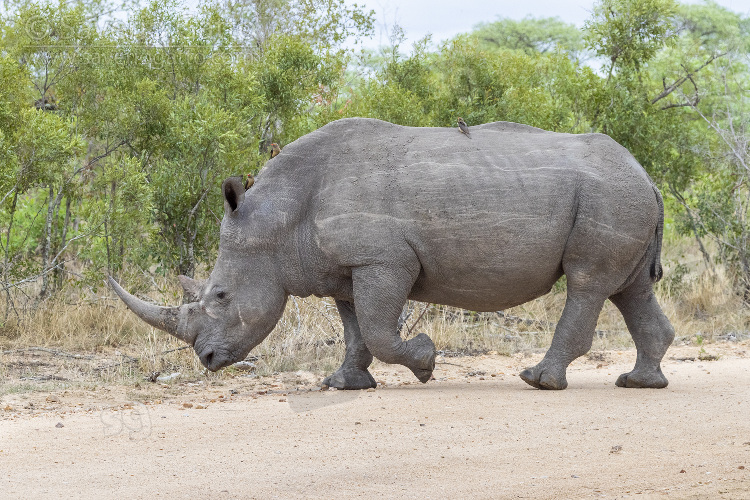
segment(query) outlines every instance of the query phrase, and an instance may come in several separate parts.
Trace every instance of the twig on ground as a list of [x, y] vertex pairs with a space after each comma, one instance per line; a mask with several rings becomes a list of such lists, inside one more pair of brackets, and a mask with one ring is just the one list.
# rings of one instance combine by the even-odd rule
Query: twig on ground
[[465, 366], [457, 364], [444, 361], [437, 361], [436, 364], [441, 364], [455, 366], [463, 368], [467, 368]]
[[169, 353], [179, 351], [191, 348], [193, 346], [187, 345], [181, 347], [164, 351], [159, 354], [160, 356]]

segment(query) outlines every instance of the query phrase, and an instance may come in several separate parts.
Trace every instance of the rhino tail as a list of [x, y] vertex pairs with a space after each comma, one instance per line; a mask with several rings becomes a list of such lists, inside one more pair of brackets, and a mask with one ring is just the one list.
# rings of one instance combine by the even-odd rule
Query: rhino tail
[[661, 253], [663, 236], [664, 218], [664, 205], [662, 196], [658, 188], [653, 184], [653, 188], [656, 196], [658, 208], [658, 220], [655, 232], [655, 237], [653, 243], [655, 246], [655, 250], [653, 256], [653, 260], [651, 264], [650, 273], [651, 278], [654, 283], [660, 281], [663, 275], [663, 269], [661, 263]]

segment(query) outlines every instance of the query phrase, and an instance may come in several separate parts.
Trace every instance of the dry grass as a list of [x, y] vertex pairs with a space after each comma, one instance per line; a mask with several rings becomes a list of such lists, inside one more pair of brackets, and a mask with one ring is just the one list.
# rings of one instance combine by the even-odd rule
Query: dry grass
[[[11, 321], [0, 327], [0, 351], [5, 351], [0, 368], [0, 379], [7, 381], [0, 393], [46, 389], [50, 384], [88, 386], [113, 383], [139, 385], [152, 372], [180, 372], [184, 378], [218, 381], [225, 377], [266, 375], [277, 372], [304, 370], [326, 375], [336, 369], [343, 358], [343, 329], [332, 299], [292, 298], [281, 320], [268, 339], [252, 352], [248, 359], [255, 364], [255, 369], [245, 373], [231, 367], [216, 374], [206, 373], [191, 349], [176, 350], [184, 346], [169, 336], [142, 323], [113, 296], [71, 304], [61, 299], [47, 301], [45, 306], [28, 315], [22, 325]], [[664, 310], [677, 330], [677, 342], [698, 344], [748, 336], [748, 309], [732, 291], [731, 280], [720, 267], [714, 272], [708, 271], [688, 239], [669, 237], [665, 243], [665, 278], [657, 287], [657, 294]], [[493, 351], [507, 355], [522, 351], [547, 349], [565, 300], [564, 288], [502, 313], [472, 313], [444, 306], [430, 306], [415, 328], [414, 323], [426, 307], [419, 303], [410, 304], [413, 311], [402, 332], [406, 336], [426, 332], [446, 356]], [[620, 313], [608, 301], [599, 319], [593, 350], [616, 349], [633, 347]], [[170, 298], [152, 297], [176, 303], [178, 284], [165, 282], [158, 285]], [[44, 347], [49, 351], [25, 350], [31, 346]]]

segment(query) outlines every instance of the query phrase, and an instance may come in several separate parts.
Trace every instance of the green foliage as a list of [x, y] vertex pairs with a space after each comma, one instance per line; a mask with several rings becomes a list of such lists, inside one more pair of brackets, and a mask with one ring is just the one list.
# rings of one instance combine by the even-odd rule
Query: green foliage
[[370, 37], [374, 29], [374, 11], [364, 11], [362, 5], [350, 4], [343, 0], [224, 0], [222, 8], [227, 14], [235, 36], [239, 42], [249, 47], [251, 51], [262, 55], [273, 38], [280, 36], [287, 36], [302, 41], [321, 53], [337, 47], [349, 37]]
[[700, 4], [680, 4], [676, 12], [675, 27], [678, 34], [677, 43], [682, 48], [682, 52], [672, 52], [668, 54], [673, 57], [684, 57], [683, 61], [693, 56], [696, 50], [701, 50], [707, 53], [721, 53], [736, 49], [743, 51], [750, 49], [750, 40], [747, 36], [750, 29], [750, 18], [723, 7], [712, 0], [706, 0]]
[[581, 124], [583, 108], [578, 105], [588, 92], [585, 88], [593, 73], [583, 70], [562, 53], [546, 55], [528, 55], [522, 52], [500, 51], [487, 52], [481, 49], [474, 38], [458, 38], [445, 47], [438, 62], [445, 90], [440, 100], [441, 106], [437, 120], [443, 125], [453, 125], [456, 116], [461, 116], [475, 124], [501, 120], [518, 122], [550, 130], [573, 131]]
[[347, 95], [347, 105], [338, 112], [345, 116], [369, 116], [411, 126], [455, 126], [457, 116], [462, 116], [470, 125], [501, 120], [514, 121], [552, 130], [578, 132], [587, 130], [586, 103], [598, 79], [589, 68], [583, 68], [562, 53], [528, 55], [521, 51], [485, 50], [474, 36], [460, 36], [444, 45], [438, 53], [427, 52], [428, 39], [417, 42], [408, 56], [402, 56], [397, 43], [374, 64], [375, 72], [351, 95]]
[[572, 24], [566, 23], [557, 17], [549, 18], [535, 18], [530, 16], [520, 20], [515, 20], [503, 18], [491, 23], [480, 23], [471, 34], [478, 38], [483, 49], [488, 50], [500, 50], [505, 49], [521, 51], [529, 55], [551, 53], [560, 50], [568, 53], [577, 59], [584, 49], [582, 33]]
[[132, 242], [147, 242], [152, 239], [155, 231], [152, 221], [154, 208], [151, 187], [146, 173], [141, 168], [137, 159], [125, 154], [114, 154], [105, 161], [91, 182], [91, 187], [96, 196], [89, 196], [81, 208], [81, 214], [84, 222], [76, 234], [90, 234], [89, 244], [79, 250], [79, 258], [88, 260], [87, 275], [92, 282], [96, 283], [104, 270], [110, 275], [120, 272], [125, 262], [143, 263], [148, 256], [148, 245], [132, 244]]
[[[667, 51], [675, 45], [676, 32], [673, 21], [677, 5], [671, 0], [602, 0], [594, 7], [594, 17], [585, 24], [585, 41], [595, 53], [608, 59], [607, 77], [592, 95], [593, 126], [612, 137], [629, 150], [657, 182], [673, 184], [681, 189], [688, 185], [695, 174], [701, 167], [701, 159], [694, 154], [694, 145], [702, 132], [693, 126], [682, 107], [663, 107], [660, 86], [666, 87], [666, 78], [652, 62], [660, 51]], [[655, 74], [663, 77], [655, 81]]]
[[261, 47], [244, 46], [235, 21], [217, 4], [204, 4], [196, 14], [189, 14], [170, 0], [154, 0], [117, 25], [97, 26], [97, 1], [64, 5], [23, 0], [12, 4], [13, 14], [0, 25], [3, 48], [0, 57], [0, 213], [3, 289], [37, 272], [43, 278], [42, 295], [50, 289], [48, 273], [59, 274], [65, 255], [73, 256], [85, 266], [84, 274], [94, 283], [100, 281], [99, 271], [118, 273], [126, 261], [144, 269], [154, 266], [192, 274], [197, 264], [214, 258], [218, 237], [217, 224], [223, 207], [218, 188], [224, 177], [258, 171], [267, 157], [265, 148], [272, 138], [283, 144], [314, 129], [308, 109], [312, 94], [338, 83], [347, 61], [345, 52], [332, 50], [348, 36], [372, 31], [372, 14], [342, 1], [307, 0], [283, 2], [252, 2], [259, 9], [288, 6], [286, 19], [304, 20], [267, 33]]
[[585, 23], [584, 38], [589, 47], [593, 49], [598, 56], [604, 56], [610, 60], [609, 72], [611, 76], [613, 69], [628, 70], [638, 70], [651, 59], [675, 36], [675, 32], [672, 19], [677, 7], [675, 0], [601, 0], [594, 6], [593, 17]]

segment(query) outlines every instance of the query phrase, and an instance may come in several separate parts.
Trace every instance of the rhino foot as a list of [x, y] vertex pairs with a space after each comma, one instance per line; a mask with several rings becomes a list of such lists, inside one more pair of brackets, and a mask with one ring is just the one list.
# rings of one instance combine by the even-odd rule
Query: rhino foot
[[414, 365], [409, 367], [421, 383], [426, 383], [431, 379], [435, 367], [436, 351], [433, 341], [425, 333], [421, 333], [412, 339], [408, 340], [407, 344], [414, 354], [415, 361]]
[[553, 369], [542, 362], [534, 367], [526, 369], [519, 374], [520, 378], [528, 384], [538, 389], [563, 390], [568, 386], [564, 368], [562, 371]]
[[368, 370], [361, 370], [354, 368], [346, 369], [342, 368], [324, 379], [323, 385], [344, 390], [354, 390], [376, 388], [377, 384]]
[[659, 389], [667, 387], [668, 381], [661, 371], [660, 369], [656, 371], [634, 370], [628, 373], [621, 374], [616, 381], [616, 386], [627, 388], [655, 388]]
[[433, 370], [428, 370], [412, 369], [412, 371], [419, 381], [423, 383], [427, 383], [428, 381], [432, 379], [433, 374]]

